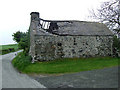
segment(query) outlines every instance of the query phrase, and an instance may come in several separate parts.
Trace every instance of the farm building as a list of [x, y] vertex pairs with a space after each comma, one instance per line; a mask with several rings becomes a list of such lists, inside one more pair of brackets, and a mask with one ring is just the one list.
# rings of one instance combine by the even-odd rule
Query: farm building
[[109, 56], [112, 55], [113, 34], [104, 24], [96, 22], [78, 21], [73, 20], [65, 21], [61, 21], [45, 20], [40, 18], [38, 12], [33, 12], [29, 15], [31, 15], [30, 32], [30, 49], [29, 53], [33, 58], [33, 62], [36, 61], [44, 61], [53, 60], [57, 58], [62, 58], [87, 57], [105, 56]]

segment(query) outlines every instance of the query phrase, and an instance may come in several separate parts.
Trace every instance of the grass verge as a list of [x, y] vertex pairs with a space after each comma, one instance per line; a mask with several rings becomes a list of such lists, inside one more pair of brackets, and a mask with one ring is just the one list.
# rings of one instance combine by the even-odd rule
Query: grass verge
[[18, 49], [18, 44], [10, 44], [8, 45], [0, 45], [0, 55], [2, 55], [12, 52], [14, 52], [20, 49]]
[[24, 53], [19, 53], [17, 57], [13, 59], [12, 63], [16, 69], [17, 68], [20, 72], [30, 74], [38, 73], [36, 74], [54, 74], [69, 73], [84, 71], [92, 70], [96, 69], [100, 69], [108, 67], [118, 66], [118, 61], [120, 61], [120, 58], [104, 57], [88, 58], [69, 58], [61, 59], [57, 59], [53, 61], [45, 62], [39, 62], [33, 63], [35, 64], [30, 63], [30, 58], [31, 60], [30, 56], [25, 56]]

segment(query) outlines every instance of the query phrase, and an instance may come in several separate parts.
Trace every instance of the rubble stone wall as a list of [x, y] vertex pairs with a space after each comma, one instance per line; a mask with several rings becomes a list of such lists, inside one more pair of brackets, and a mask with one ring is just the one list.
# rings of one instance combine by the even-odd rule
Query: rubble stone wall
[[34, 25], [32, 21], [31, 23], [30, 28], [30, 47], [29, 54], [33, 57], [35, 54], [35, 49], [34, 46], [35, 48], [34, 36], [34, 32], [33, 28], [34, 30], [33, 25]]
[[113, 39], [112, 36], [58, 36], [54, 35], [56, 36], [48, 35], [42, 36], [36, 35], [35, 38], [35, 54], [36, 60], [44, 61], [53, 60], [57, 58], [68, 58], [79, 57], [77, 58], [82, 57], [87, 57], [104, 56], [108, 56], [112, 55], [112, 42], [113, 44], [112, 39]]

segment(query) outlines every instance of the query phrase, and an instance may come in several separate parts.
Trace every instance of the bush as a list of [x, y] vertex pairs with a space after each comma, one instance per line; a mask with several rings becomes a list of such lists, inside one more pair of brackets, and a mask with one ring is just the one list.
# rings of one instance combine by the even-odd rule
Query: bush
[[9, 53], [9, 49], [6, 49], [2, 50], [2, 55], [5, 54]]
[[115, 56], [119, 56], [117, 55], [120, 54], [120, 38], [117, 38], [117, 36], [114, 36], [113, 41], [113, 52]]
[[13, 48], [8, 48], [10, 52], [14, 52], [16, 50]]
[[6, 49], [0, 50], [0, 52], [3, 52], [0, 54], [4, 55], [3, 54], [11, 53], [9, 52], [14, 52], [16, 50], [13, 48], [10, 48]]
[[13, 33], [12, 37], [13, 35], [13, 40], [15, 40], [18, 44], [19, 49], [23, 49], [24, 51], [25, 53], [26, 51], [26, 55], [29, 51], [30, 43], [30, 29], [28, 29], [28, 31], [24, 33], [19, 31], [18, 31], [15, 33]]
[[19, 53], [15, 58], [14, 58], [12, 62], [13, 66], [17, 68], [17, 69], [21, 71], [25, 69], [24, 68], [28, 66], [31, 62], [31, 58], [32, 60], [31, 56], [26, 56], [24, 52]]
[[24, 52], [27, 47], [28, 49], [28, 38], [26, 37], [22, 38], [21, 38], [20, 42], [18, 44], [19, 48], [24, 49]]
[[15, 51], [19, 50], [18, 45], [19, 44], [10, 44], [6, 45], [0, 45], [0, 55], [3, 55], [11, 52], [15, 52]]
[[19, 43], [21, 38], [23, 38], [26, 34], [26, 33], [18, 31], [15, 33], [13, 33], [12, 37], [13, 35], [13, 40], [18, 43]]

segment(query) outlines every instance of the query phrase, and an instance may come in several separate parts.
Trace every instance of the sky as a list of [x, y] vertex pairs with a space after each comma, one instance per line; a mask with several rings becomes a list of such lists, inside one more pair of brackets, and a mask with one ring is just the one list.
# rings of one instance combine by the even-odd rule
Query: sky
[[42, 19], [51, 20], [75, 20], [86, 21], [90, 21], [93, 19], [87, 17], [90, 16], [90, 11], [91, 9], [95, 9], [99, 8], [99, 7], [102, 2], [108, 1], [110, 0], [1, 0], [0, 3], [0, 45], [12, 44], [16, 43], [13, 40], [12, 34], [16, 32], [16, 31], [20, 31], [25, 32], [28, 30], [30, 23], [30, 13], [33, 12], [39, 12]]

